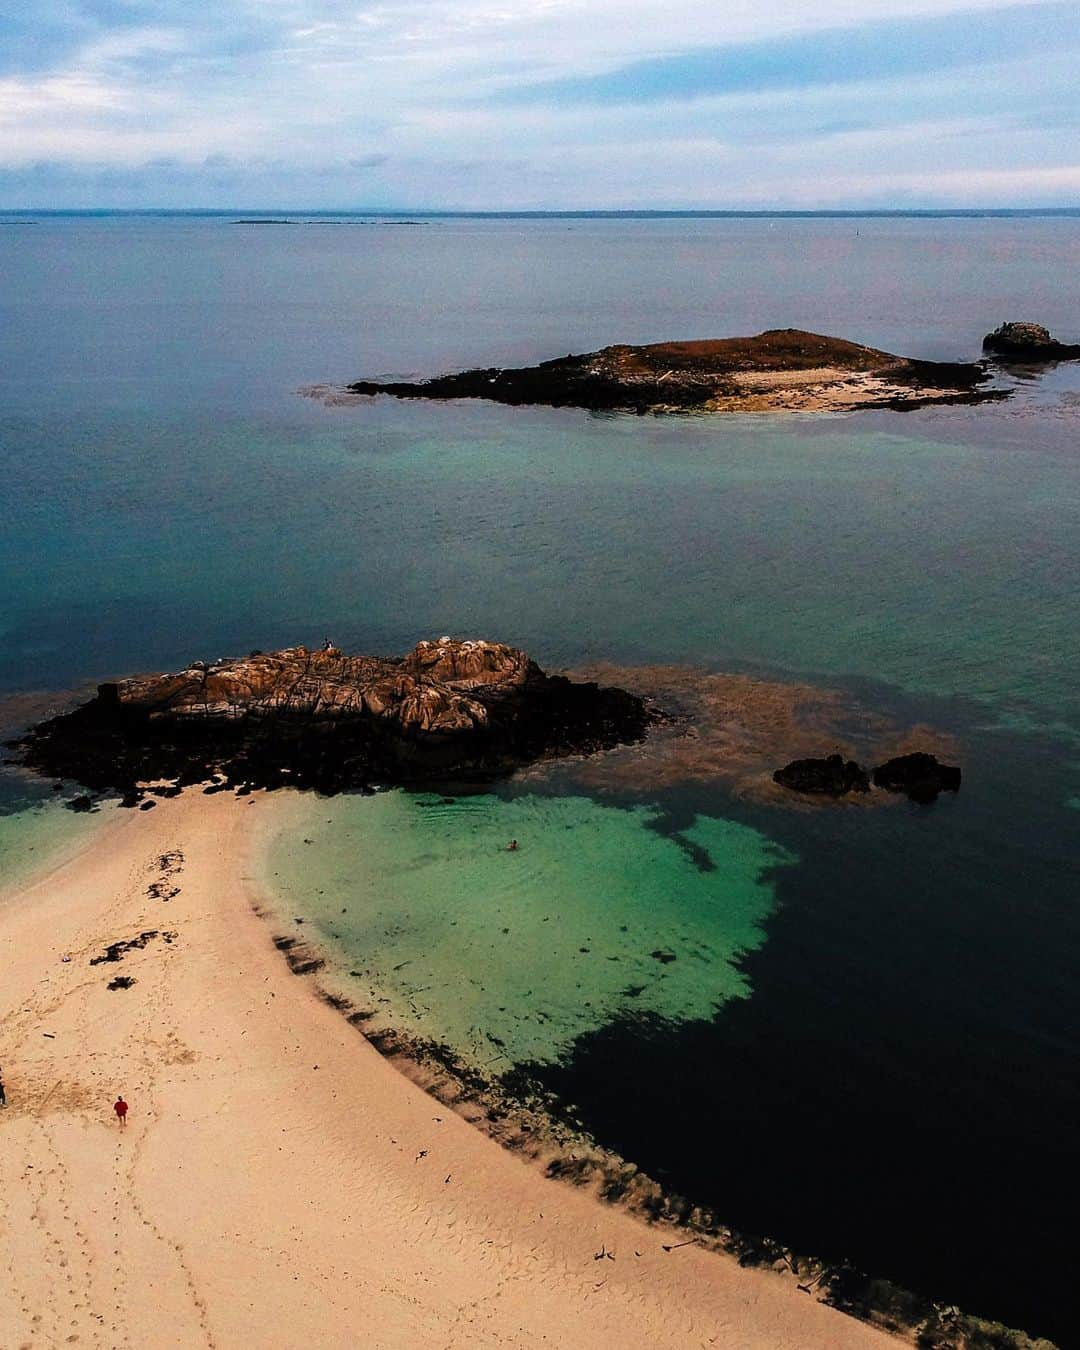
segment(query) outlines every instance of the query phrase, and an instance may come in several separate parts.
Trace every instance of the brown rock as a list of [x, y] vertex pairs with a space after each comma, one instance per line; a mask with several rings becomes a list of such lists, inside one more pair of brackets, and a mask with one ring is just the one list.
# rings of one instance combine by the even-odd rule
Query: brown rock
[[586, 752], [640, 738], [655, 715], [638, 696], [546, 675], [525, 653], [501, 643], [445, 638], [420, 644], [404, 659], [350, 656], [331, 646], [319, 651], [298, 647], [210, 663], [194, 662], [181, 673], [146, 676], [101, 685], [97, 697], [72, 713], [41, 724], [21, 744], [23, 759], [30, 767], [63, 766], [75, 781], [132, 795], [138, 783], [166, 779], [188, 784], [217, 776], [218, 786], [277, 786], [285, 782], [334, 790], [377, 782], [403, 782], [438, 775], [499, 772], [547, 755]]

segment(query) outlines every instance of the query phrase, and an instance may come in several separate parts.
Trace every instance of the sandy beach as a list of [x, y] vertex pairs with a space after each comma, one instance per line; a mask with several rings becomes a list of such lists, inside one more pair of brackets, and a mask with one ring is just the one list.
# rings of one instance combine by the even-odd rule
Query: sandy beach
[[[798, 1292], [793, 1282], [691, 1245], [664, 1252], [673, 1235], [542, 1174], [423, 1093], [318, 996], [316, 981], [292, 975], [255, 908], [252, 855], [260, 816], [276, 809], [273, 799], [193, 793], [141, 812], [117, 812], [89, 844], [0, 898], [0, 1061], [9, 1104], [0, 1114], [0, 1346], [187, 1347], [620, 1347], [871, 1347], [896, 1342]], [[119, 960], [90, 963], [111, 945], [149, 935]], [[112, 1115], [117, 1092], [131, 1104], [126, 1129]], [[133, 979], [129, 988], [108, 989], [117, 975]]]

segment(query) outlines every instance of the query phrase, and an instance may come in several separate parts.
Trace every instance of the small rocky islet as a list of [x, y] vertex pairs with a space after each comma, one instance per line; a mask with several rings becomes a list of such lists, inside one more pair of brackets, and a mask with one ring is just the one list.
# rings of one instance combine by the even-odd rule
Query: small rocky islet
[[1004, 323], [984, 338], [983, 349], [993, 357], [1030, 364], [1049, 364], [1080, 359], [1080, 344], [1068, 344], [1055, 339], [1046, 327], [1034, 323], [1013, 321]]
[[498, 642], [445, 639], [421, 642], [403, 659], [346, 654], [328, 642], [321, 651], [301, 646], [208, 663], [196, 661], [179, 673], [150, 675], [101, 684], [95, 697], [73, 710], [39, 724], [13, 745], [19, 762], [40, 773], [77, 782], [96, 792], [120, 792], [126, 805], [137, 805], [147, 784], [173, 780], [166, 794], [209, 779], [244, 790], [290, 785], [332, 792], [381, 784], [418, 784], [443, 779], [495, 776], [539, 759], [583, 754], [641, 739], [660, 713], [643, 698], [619, 689], [546, 673], [522, 651]]
[[[552, 359], [531, 367], [473, 369], [412, 381], [358, 381], [346, 386], [349, 396], [391, 395], [398, 398], [438, 400], [481, 399], [517, 406], [540, 405], [641, 413], [778, 411], [837, 412], [876, 408], [903, 410], [938, 404], [976, 403], [1009, 397], [1006, 389], [991, 387], [992, 362], [938, 362], [913, 359], [841, 339], [792, 328], [767, 330], [755, 336], [670, 342], [642, 345], [616, 344], [597, 351]], [[1050, 362], [1080, 358], [1080, 347], [1059, 342], [1039, 325], [1011, 321], [985, 337], [983, 347], [989, 358]]]
[[912, 408], [934, 403], [969, 403], [1000, 397], [1000, 391], [982, 388], [991, 377], [983, 365], [914, 360], [852, 342], [796, 329], [772, 329], [754, 336], [635, 345], [616, 344], [594, 352], [557, 358], [532, 367], [474, 369], [413, 382], [356, 382], [347, 386], [349, 394], [442, 400], [476, 398], [512, 405], [541, 405], [639, 413], [753, 411], [845, 411], [860, 408]]

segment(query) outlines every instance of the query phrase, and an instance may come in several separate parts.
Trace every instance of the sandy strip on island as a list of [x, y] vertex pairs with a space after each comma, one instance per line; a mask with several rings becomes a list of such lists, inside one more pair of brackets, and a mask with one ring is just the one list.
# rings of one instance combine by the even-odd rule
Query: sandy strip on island
[[[143, 812], [117, 813], [86, 848], [0, 899], [0, 1057], [10, 1105], [0, 1112], [0, 1346], [5, 1347], [332, 1347], [650, 1347], [885, 1347], [891, 1339], [814, 1301], [777, 1276], [691, 1246], [664, 1253], [671, 1229], [654, 1227], [544, 1174], [442, 1107], [380, 1056], [305, 980], [291, 974], [252, 905], [251, 860], [257, 822], [274, 800], [193, 793]], [[152, 930], [160, 934], [116, 964], [89, 964], [108, 944]], [[165, 855], [178, 853], [166, 889], [180, 888], [167, 903], [149, 894]], [[131, 1103], [128, 1126], [121, 1132], [110, 1107], [118, 1091]], [[117, 974], [135, 979], [127, 990], [106, 988]]]

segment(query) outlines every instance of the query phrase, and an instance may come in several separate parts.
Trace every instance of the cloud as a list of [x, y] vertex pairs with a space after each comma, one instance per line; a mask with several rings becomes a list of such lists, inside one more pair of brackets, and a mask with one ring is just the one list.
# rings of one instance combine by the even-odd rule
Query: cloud
[[660, 100], [689, 99], [725, 93], [791, 89], [921, 75], [939, 70], [960, 69], [1080, 48], [1080, 29], [1073, 4], [1039, 4], [1007, 6], [976, 17], [969, 13], [873, 22], [857, 27], [834, 28], [748, 43], [733, 43], [633, 62], [603, 74], [548, 80], [507, 88], [501, 97], [508, 102], [646, 103]]
[[627, 6], [623, 0], [219, 0], [213, 7], [178, 0], [39, 0], [0, 24], [0, 205], [369, 205], [502, 207], [768, 204], [769, 198], [841, 205], [955, 191], [960, 203], [1017, 193], [1016, 202], [1080, 198], [1070, 164], [1080, 106], [1075, 70], [1080, 31], [1073, 6], [1037, 0], [1003, 7], [1000, 0], [895, 0], [885, 21], [862, 0], [822, 0], [813, 10], [798, 0], [670, 0], [662, 6]]

